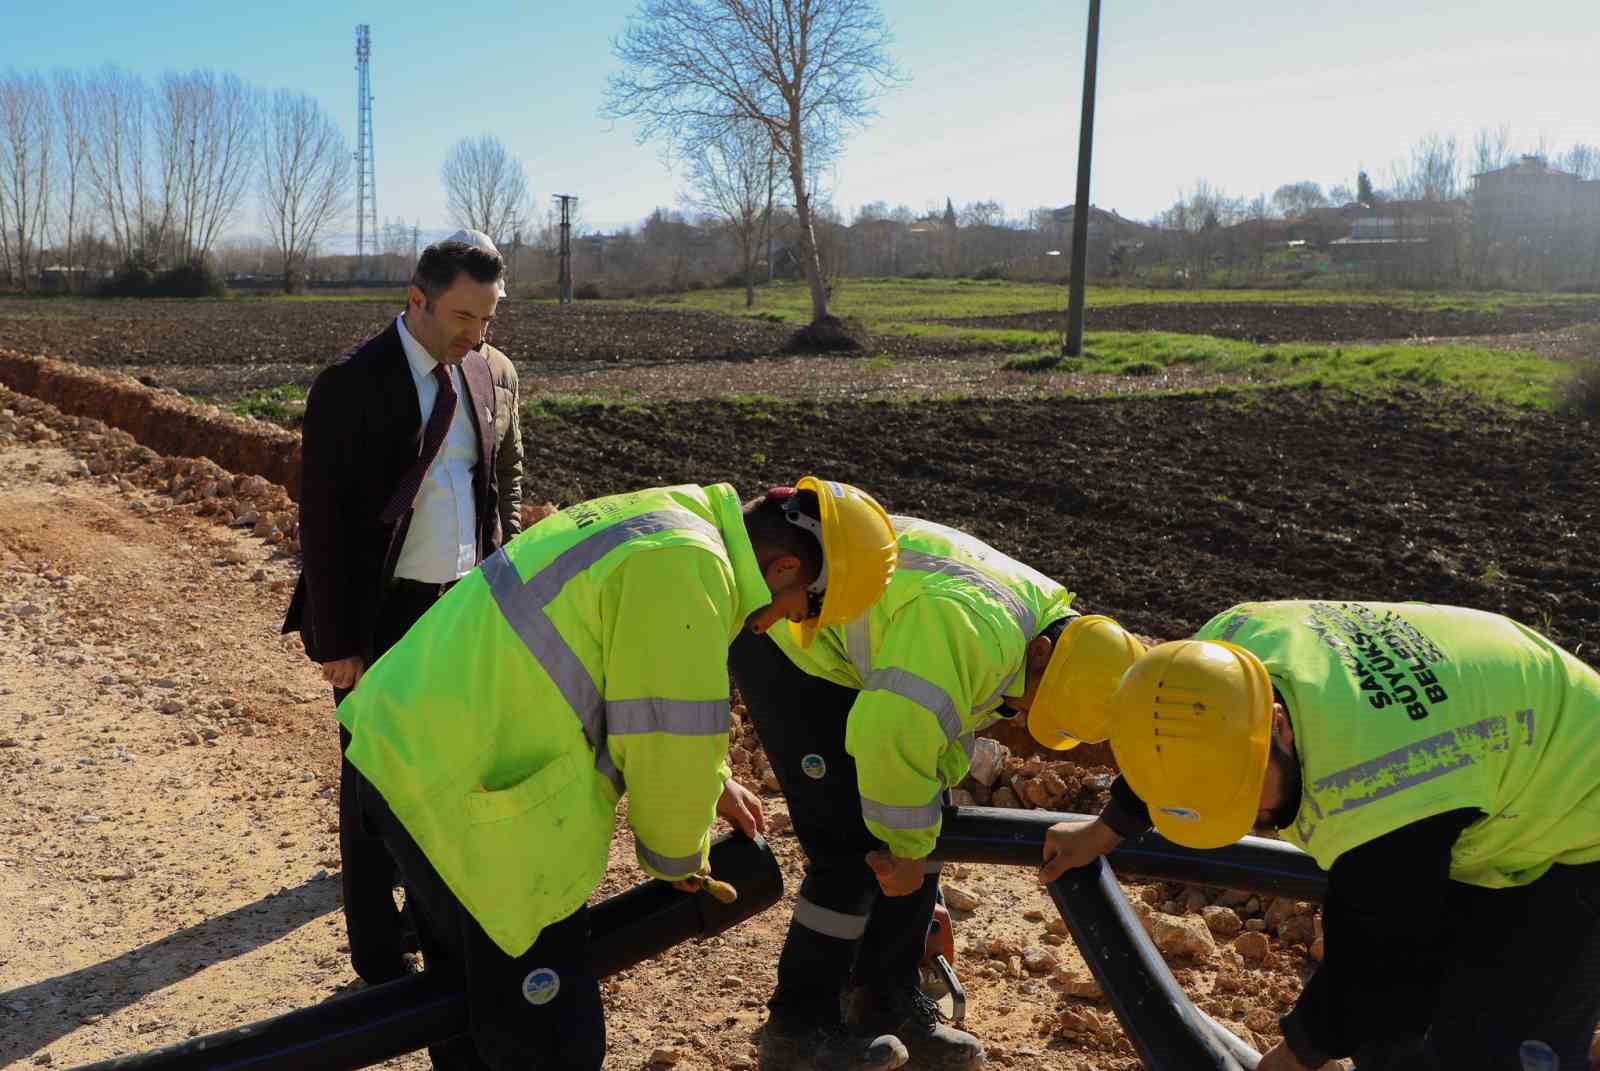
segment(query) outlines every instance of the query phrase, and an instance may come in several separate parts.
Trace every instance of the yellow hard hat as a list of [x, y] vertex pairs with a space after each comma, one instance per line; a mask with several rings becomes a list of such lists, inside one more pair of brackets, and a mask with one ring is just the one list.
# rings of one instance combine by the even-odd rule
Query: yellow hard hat
[[802, 647], [810, 647], [818, 628], [850, 622], [871, 608], [883, 595], [899, 561], [897, 537], [887, 512], [872, 496], [849, 484], [807, 476], [798, 481], [796, 490], [811, 490], [818, 500], [820, 518], [816, 522], [794, 510], [789, 516], [791, 521], [812, 530], [822, 544], [823, 570], [809, 590], [821, 598], [819, 612], [801, 622], [789, 622], [793, 636]]
[[1111, 618], [1103, 615], [1089, 615], [1075, 618], [1059, 637], [1028, 714], [1028, 731], [1040, 745], [1055, 750], [1067, 750], [1082, 742], [1100, 742], [1109, 736], [1107, 704], [1124, 672], [1145, 652], [1142, 644]]
[[1233, 843], [1251, 830], [1258, 812], [1268, 762], [1274, 694], [1265, 667], [1254, 654], [1234, 644], [1217, 641], [1185, 640], [1161, 644], [1143, 656], [1127, 671], [1110, 702], [1110, 742], [1118, 764], [1130, 786], [1148, 806], [1157, 831], [1175, 843], [1194, 848], [1214, 848]]

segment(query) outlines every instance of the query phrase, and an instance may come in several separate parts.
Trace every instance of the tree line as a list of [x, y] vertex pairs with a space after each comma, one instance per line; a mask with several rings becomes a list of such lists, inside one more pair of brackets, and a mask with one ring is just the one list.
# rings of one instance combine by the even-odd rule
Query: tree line
[[352, 151], [339, 129], [310, 96], [290, 90], [264, 91], [229, 73], [209, 70], [169, 71], [152, 80], [112, 65], [90, 72], [62, 70], [50, 75], [12, 70], [0, 77], [0, 277], [24, 288], [32, 287], [47, 251], [71, 278], [87, 265], [111, 266], [127, 277], [149, 276], [166, 268], [202, 273], [220, 237], [252, 211], [276, 249], [276, 270], [288, 284], [302, 271], [319, 235], [348, 209]]

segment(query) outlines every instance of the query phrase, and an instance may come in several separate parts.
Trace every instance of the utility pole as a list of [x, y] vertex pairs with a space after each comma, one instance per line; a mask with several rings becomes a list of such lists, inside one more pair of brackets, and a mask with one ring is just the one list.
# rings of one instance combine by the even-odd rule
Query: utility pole
[[507, 271], [510, 283], [516, 283], [516, 266], [519, 258], [521, 242], [520, 226], [514, 228], [513, 232], [511, 261]]
[[419, 259], [419, 226], [415, 221], [411, 229], [412, 241], [412, 258], [413, 265]]
[[359, 265], [366, 254], [369, 237], [374, 253], [379, 252], [380, 234], [377, 222], [375, 190], [375, 169], [372, 124], [372, 97], [370, 87], [370, 25], [358, 24], [356, 28], [356, 50], [358, 81], [358, 144], [356, 153], [357, 169], [357, 256]]
[[558, 300], [560, 304], [572, 303], [571, 244], [570, 240], [571, 222], [571, 205], [579, 199], [574, 195], [557, 194], [554, 199], [560, 203], [558, 293]]
[[1082, 353], [1087, 257], [1088, 229], [1090, 214], [1090, 178], [1097, 65], [1097, 48], [1100, 10], [1100, 0], [1089, 0], [1087, 40], [1085, 59], [1076, 197], [1073, 209], [1073, 240], [1067, 329], [1061, 354], [1066, 357], [1077, 357]]

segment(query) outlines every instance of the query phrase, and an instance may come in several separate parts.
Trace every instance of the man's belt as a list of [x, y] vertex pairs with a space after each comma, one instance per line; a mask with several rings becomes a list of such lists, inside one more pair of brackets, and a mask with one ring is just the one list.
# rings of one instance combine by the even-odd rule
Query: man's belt
[[456, 584], [458, 579], [440, 583], [419, 581], [407, 578], [393, 577], [388, 582], [388, 590], [405, 593], [411, 595], [440, 597]]

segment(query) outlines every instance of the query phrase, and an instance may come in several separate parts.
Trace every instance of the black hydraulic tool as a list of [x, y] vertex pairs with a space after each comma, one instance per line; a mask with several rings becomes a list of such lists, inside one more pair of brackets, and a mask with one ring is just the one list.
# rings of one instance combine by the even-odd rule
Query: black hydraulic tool
[[[85, 1065], [76, 1071], [347, 1071], [372, 1065], [466, 1031], [467, 999], [459, 988], [426, 972], [264, 1021], [181, 1042], [162, 1049]], [[782, 872], [766, 841], [735, 834], [713, 842], [710, 855], [711, 872], [737, 889], [737, 900], [724, 904], [705, 892], [686, 894], [661, 881], [651, 881], [601, 902], [591, 910], [590, 968], [602, 977], [648, 959], [683, 941], [718, 935], [780, 901], [783, 890]]]
[[[1051, 884], [1049, 894], [1140, 1056], [1153, 1071], [1253, 1071], [1261, 1057], [1249, 1045], [1197, 1009], [1178, 985], [1134, 913], [1112, 872], [1127, 877], [1178, 881], [1321, 901], [1326, 890], [1326, 876], [1305, 853], [1281, 842], [1252, 837], [1223, 849], [1200, 851], [1177, 846], [1152, 832], [1125, 841], [1105, 859], [1067, 873]], [[946, 809], [935, 857], [940, 860], [1040, 866], [1045, 832], [1054, 823], [1073, 820], [1090, 821], [1090, 816], [1037, 811], [967, 807]]]

